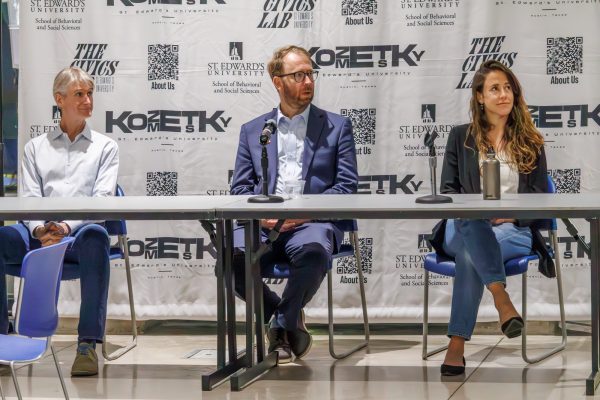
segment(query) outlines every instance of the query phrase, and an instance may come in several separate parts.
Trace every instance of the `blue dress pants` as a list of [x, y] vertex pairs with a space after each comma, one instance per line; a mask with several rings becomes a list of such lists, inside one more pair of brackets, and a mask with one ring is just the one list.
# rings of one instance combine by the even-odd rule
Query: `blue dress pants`
[[[277, 324], [287, 330], [297, 330], [301, 310], [312, 298], [317, 291], [332, 261], [332, 256], [335, 243], [335, 231], [339, 229], [331, 223], [321, 222], [310, 222], [301, 225], [293, 230], [281, 233], [277, 240], [272, 244], [272, 248], [263, 255], [260, 260], [261, 268], [267, 268], [275, 263], [284, 261], [290, 265], [290, 275], [283, 292], [281, 298], [263, 282], [263, 289], [265, 324], [269, 321], [271, 315], [275, 314]], [[244, 247], [244, 228], [237, 228], [234, 233], [234, 245], [236, 249], [233, 265], [235, 291], [238, 296], [245, 300]], [[261, 229], [261, 242], [267, 239], [268, 230]]]
[[455, 259], [456, 271], [454, 282], [448, 336], [459, 336], [469, 340], [473, 332], [479, 307], [485, 286], [497, 282], [506, 283], [504, 262], [510, 259], [531, 254], [532, 236], [530, 227], [519, 227], [511, 223], [504, 223], [493, 227], [489, 220], [469, 220], [457, 219], [447, 221], [443, 247], [445, 252]]
[[[70, 235], [76, 237], [72, 245], [65, 254], [65, 264], [78, 264], [80, 278], [81, 294], [80, 316], [78, 328], [79, 340], [86, 339], [102, 342], [104, 333], [107, 308], [107, 301], [110, 272], [109, 255], [110, 240], [105, 228], [96, 224], [90, 224], [82, 227]], [[22, 224], [0, 227], [0, 276], [5, 276], [7, 265], [20, 266], [26, 253], [31, 250], [41, 247], [41, 242], [31, 237], [27, 228]], [[6, 279], [0, 279], [0, 333], [6, 334], [8, 330], [8, 311], [6, 291]]]

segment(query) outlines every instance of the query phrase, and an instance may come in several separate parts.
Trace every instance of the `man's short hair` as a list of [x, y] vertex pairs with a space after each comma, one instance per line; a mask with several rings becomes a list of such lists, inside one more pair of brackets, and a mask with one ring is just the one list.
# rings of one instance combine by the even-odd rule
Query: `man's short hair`
[[64, 96], [67, 95], [67, 90], [70, 85], [75, 82], [84, 83], [91, 87], [92, 92], [95, 88], [95, 84], [93, 78], [89, 74], [78, 67], [67, 67], [60, 71], [56, 76], [54, 80], [53, 89], [53, 95], [60, 94]]
[[274, 52], [272, 57], [268, 64], [268, 69], [271, 79], [275, 76], [281, 75], [283, 72], [283, 60], [286, 55], [290, 53], [295, 53], [299, 54], [304, 55], [310, 60], [311, 56], [307, 50], [302, 47], [293, 45], [289, 45], [278, 49]]

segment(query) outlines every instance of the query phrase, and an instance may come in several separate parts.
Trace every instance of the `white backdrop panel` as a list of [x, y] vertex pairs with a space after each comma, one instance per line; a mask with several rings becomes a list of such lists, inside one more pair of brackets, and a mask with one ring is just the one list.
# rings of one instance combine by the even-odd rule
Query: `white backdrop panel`
[[[129, 195], [211, 195], [228, 193], [240, 125], [278, 105], [265, 65], [275, 48], [291, 43], [305, 46], [313, 55], [314, 68], [320, 71], [314, 104], [351, 117], [355, 129], [361, 193], [400, 196], [410, 193], [426, 194], [431, 190], [423, 135], [435, 127], [440, 134], [437, 145], [440, 166], [447, 134], [452, 126], [468, 121], [469, 84], [475, 70], [487, 58], [498, 58], [511, 66], [521, 80], [534, 119], [545, 136], [549, 167], [561, 191], [586, 193], [599, 190], [597, 147], [600, 140], [600, 27], [600, 5], [592, 1], [544, 2], [453, 0], [364, 0], [300, 0], [287, 2], [272, 0], [185, 0], [178, 2], [114, 0], [67, 0], [62, 7], [45, 7], [42, 0], [34, 0], [21, 7], [21, 57], [19, 109], [20, 153], [27, 140], [47, 131], [58, 122], [51, 95], [52, 79], [58, 70], [73, 63], [89, 71], [98, 83], [92, 127], [118, 141], [121, 158], [119, 182]], [[215, 319], [214, 250], [198, 222], [132, 222], [128, 224], [138, 319], [161, 318]], [[366, 263], [367, 294], [371, 321], [420, 321], [422, 312], [422, 256], [430, 251], [424, 238], [436, 221], [358, 221]], [[564, 229], [560, 230], [568, 318], [586, 318], [589, 314], [589, 262]], [[361, 315], [352, 262], [335, 264], [335, 307], [348, 322]], [[557, 319], [554, 283], [532, 270], [529, 293], [531, 317], [542, 319]], [[113, 264], [108, 315], [113, 318], [128, 317], [122, 262]], [[447, 321], [452, 288], [450, 279], [435, 277], [432, 282], [431, 316], [438, 321]], [[61, 314], [77, 316], [79, 308], [78, 282], [64, 284], [60, 304]], [[311, 320], [326, 321], [326, 294], [322, 289], [306, 310]], [[480, 320], [497, 318], [487, 294], [480, 310]], [[510, 278], [509, 288], [516, 303], [520, 300], [519, 278]], [[584, 236], [588, 234], [585, 222], [575, 221]]]

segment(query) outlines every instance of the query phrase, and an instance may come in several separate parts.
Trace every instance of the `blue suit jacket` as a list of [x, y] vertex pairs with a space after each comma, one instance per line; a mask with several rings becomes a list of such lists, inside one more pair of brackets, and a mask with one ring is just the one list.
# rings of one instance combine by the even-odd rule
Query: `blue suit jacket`
[[[304, 149], [302, 169], [302, 178], [306, 181], [304, 193], [313, 194], [345, 194], [356, 193], [358, 182], [357, 162], [351, 122], [349, 118], [322, 110], [311, 104], [310, 107]], [[243, 125], [242, 124], [231, 189], [231, 194], [236, 195], [260, 194], [262, 189], [262, 172], [260, 163], [262, 147], [259, 141], [259, 137], [267, 120], [277, 118], [277, 108]], [[269, 194], [275, 193], [278, 166], [277, 147], [277, 135], [273, 134], [267, 148], [269, 167]], [[336, 223], [340, 229], [344, 229], [340, 224]]]
[[[325, 111], [311, 105], [308, 119], [307, 130], [304, 146], [302, 177], [306, 182], [304, 193], [313, 194], [335, 194], [356, 193], [358, 181], [356, 155], [351, 123], [349, 119], [336, 114]], [[266, 121], [277, 117], [277, 109], [274, 110], [242, 125], [231, 190], [232, 194], [237, 195], [260, 194], [262, 189], [261, 148], [259, 137]], [[277, 135], [273, 134], [267, 148], [269, 164], [269, 193], [274, 194], [276, 185], [278, 163], [277, 150]]]

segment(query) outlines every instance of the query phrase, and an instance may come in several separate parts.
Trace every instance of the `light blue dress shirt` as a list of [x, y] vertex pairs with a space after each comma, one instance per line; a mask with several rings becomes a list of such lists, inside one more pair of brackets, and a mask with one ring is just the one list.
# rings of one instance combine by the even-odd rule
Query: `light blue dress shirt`
[[285, 181], [298, 180], [302, 180], [302, 169], [304, 145], [304, 141], [306, 136], [308, 119], [310, 109], [310, 105], [300, 114], [296, 115], [290, 119], [283, 114], [278, 107], [277, 122], [278, 171], [277, 173], [276, 194], [280, 195], [285, 193]]
[[[91, 129], [87, 123], [84, 129], [72, 143], [67, 134], [58, 127], [48, 133], [32, 139], [25, 145], [22, 163], [20, 197], [102, 197], [114, 195], [117, 181], [119, 159], [118, 145], [114, 140]], [[69, 220], [64, 222], [68, 224], [72, 231], [85, 224], [98, 221]], [[39, 225], [43, 225], [46, 221], [23, 221], [31, 232]]]

